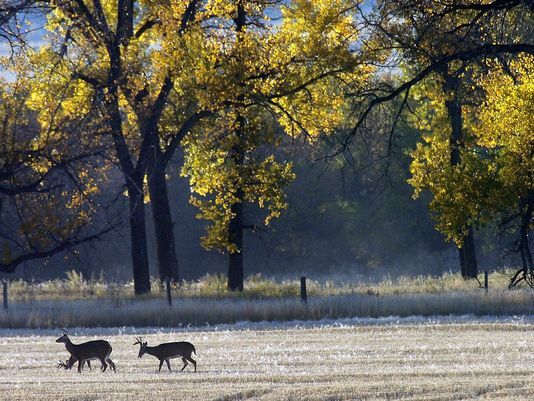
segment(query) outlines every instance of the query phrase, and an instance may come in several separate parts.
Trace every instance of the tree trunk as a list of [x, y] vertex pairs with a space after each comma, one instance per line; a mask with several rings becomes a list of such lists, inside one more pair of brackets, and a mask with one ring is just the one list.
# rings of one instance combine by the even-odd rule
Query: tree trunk
[[[448, 113], [451, 126], [450, 145], [450, 162], [452, 166], [460, 165], [461, 161], [460, 151], [464, 144], [462, 116], [462, 108], [460, 96], [460, 78], [450, 75], [445, 67], [442, 73], [444, 80], [443, 88], [447, 99], [445, 103]], [[462, 277], [466, 279], [471, 278], [476, 278], [478, 273], [473, 229], [472, 225], [468, 225], [468, 233], [464, 239], [462, 247], [458, 248], [461, 271]]]
[[534, 211], [534, 191], [530, 191], [526, 198], [521, 201], [520, 208], [521, 217], [520, 234], [520, 246], [519, 246], [521, 255], [523, 268], [526, 277], [529, 273], [534, 274], [534, 265], [529, 242], [529, 233]]
[[461, 274], [463, 278], [477, 278], [477, 273], [478, 273], [474, 239], [473, 231], [471, 226], [469, 226], [469, 231], [464, 240], [462, 247], [458, 248], [461, 270]]
[[136, 295], [147, 293], [151, 291], [149, 265], [147, 250], [147, 243], [145, 221], [145, 213], [143, 191], [143, 183], [141, 178], [137, 177], [130, 177], [130, 182], [127, 186], [129, 198], [130, 214], [129, 220], [130, 224], [131, 242], [131, 251], [134, 282], [134, 289]]
[[[228, 288], [232, 291], [243, 291], [244, 285], [243, 252], [243, 242], [244, 220], [243, 210], [244, 192], [239, 183], [236, 193], [237, 200], [231, 207], [231, 212], [234, 216], [229, 223], [228, 230], [229, 240], [238, 250], [229, 254], [228, 273]], [[237, 98], [238, 104], [237, 109], [236, 126], [235, 133], [240, 142], [233, 147], [231, 157], [237, 169], [240, 170], [244, 163], [244, 148], [246, 120], [240, 110], [245, 99], [245, 84], [241, 81], [240, 85], [242, 92], [238, 94]], [[241, 33], [245, 29], [246, 23], [246, 12], [242, 1], [238, 1], [237, 6], [237, 13], [234, 21], [236, 25], [236, 32]], [[238, 34], [237, 41], [238, 46], [242, 38]]]
[[[237, 200], [231, 207], [231, 212], [233, 216], [230, 221], [228, 227], [228, 231], [229, 241], [236, 247], [236, 251], [229, 253], [228, 276], [228, 287], [230, 291], [243, 291], [244, 285], [243, 252], [244, 213], [244, 192], [239, 183], [236, 193]], [[236, 168], [241, 171], [244, 162], [244, 153], [242, 148], [245, 132], [245, 120], [243, 116], [238, 115], [236, 133], [241, 142], [233, 147], [231, 156]]]
[[519, 205], [520, 224], [519, 229], [518, 249], [520, 253], [522, 264], [521, 269], [517, 270], [515, 274], [510, 281], [509, 288], [513, 288], [524, 280], [530, 287], [534, 287], [534, 263], [530, 249], [529, 238], [530, 227], [534, 211], [534, 191], [529, 191], [526, 197], [522, 198]]
[[116, 153], [125, 181], [128, 193], [130, 213], [129, 217], [131, 240], [131, 252], [135, 294], [137, 295], [150, 292], [150, 274], [147, 247], [144, 201], [143, 179], [145, 172], [144, 161], [141, 154], [135, 167], [122, 130], [122, 120], [119, 105], [118, 87], [116, 83], [120, 70], [120, 53], [118, 49], [111, 49], [116, 51], [109, 56], [112, 60], [110, 76], [110, 82], [115, 83], [109, 86], [108, 95], [105, 102], [110, 121], [111, 133]]
[[156, 236], [159, 276], [160, 280], [164, 282], [168, 279], [175, 282], [179, 280], [179, 270], [175, 247], [174, 226], [169, 203], [167, 185], [165, 174], [165, 167], [155, 161], [149, 178], [148, 184], [151, 202], [151, 206]]
[[[243, 253], [243, 233], [244, 229], [243, 218], [243, 202], [239, 200], [239, 202], [232, 204], [231, 211], [234, 215], [229, 224], [229, 240], [236, 246], [237, 251], [229, 254], [228, 275], [228, 287], [230, 291], [243, 291], [244, 285]], [[237, 197], [240, 199], [244, 198], [241, 190], [238, 190]]]

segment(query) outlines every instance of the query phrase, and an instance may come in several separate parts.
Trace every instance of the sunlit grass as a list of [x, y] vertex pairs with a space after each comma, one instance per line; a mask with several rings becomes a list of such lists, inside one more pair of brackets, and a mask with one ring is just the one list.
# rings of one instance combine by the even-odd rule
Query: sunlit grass
[[70, 272], [65, 280], [57, 280], [35, 284], [19, 281], [11, 282], [9, 312], [0, 312], [0, 327], [20, 328], [27, 327], [31, 328], [77, 326], [83, 327], [144, 326], [209, 325], [242, 321], [277, 321], [333, 319], [359, 317], [461, 315], [526, 315], [534, 313], [534, 291], [528, 288], [507, 290], [508, 277], [501, 273], [493, 273], [490, 277], [490, 289], [486, 292], [476, 280], [465, 281], [457, 274], [446, 274], [440, 277], [403, 277], [396, 279], [386, 278], [375, 283], [367, 282], [339, 283], [308, 280], [308, 305], [300, 303], [300, 280], [277, 281], [258, 275], [247, 278], [244, 293], [232, 293], [227, 290], [225, 277], [221, 275], [208, 275], [197, 281], [184, 282], [172, 287], [173, 307], [168, 306], [164, 287], [154, 280], [152, 294], [140, 297], [134, 296], [132, 283], [121, 284], [107, 282], [103, 280], [86, 280], [81, 274]]
[[[352, 295], [359, 294], [376, 295], [409, 294], [439, 294], [449, 292], [479, 292], [483, 277], [482, 273], [477, 280], [463, 280], [459, 273], [446, 273], [441, 276], [408, 276], [396, 278], [386, 277], [379, 281], [361, 280], [340, 282], [330, 281], [319, 282], [311, 277], [307, 278], [307, 291], [310, 296]], [[33, 283], [22, 280], [15, 280], [10, 283], [10, 298], [15, 301], [27, 301], [49, 299], [90, 299], [113, 298], [131, 298], [135, 297], [133, 282], [123, 283], [112, 282], [101, 279], [87, 279], [80, 273], [71, 271], [66, 273], [66, 278], [37, 283]], [[214, 298], [240, 298], [251, 299], [297, 297], [300, 293], [300, 277], [293, 280], [276, 280], [259, 274], [248, 277], [245, 281], [245, 289], [243, 293], [231, 293], [226, 286], [226, 279], [225, 275], [209, 274], [198, 280], [186, 281], [172, 285], [172, 297], [189, 298]], [[500, 272], [492, 272], [489, 276], [489, 285], [491, 290], [507, 288], [513, 269]], [[144, 298], [160, 298], [165, 296], [165, 287], [155, 278], [152, 282], [152, 293]]]

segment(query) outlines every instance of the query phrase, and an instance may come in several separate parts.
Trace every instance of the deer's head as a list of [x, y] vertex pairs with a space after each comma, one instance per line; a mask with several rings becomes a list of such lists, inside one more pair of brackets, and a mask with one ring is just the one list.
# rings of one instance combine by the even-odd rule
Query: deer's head
[[146, 352], [147, 342], [143, 342], [141, 337], [134, 339], [137, 341], [132, 345], [136, 345], [139, 344], [140, 346], [140, 348], [138, 356], [140, 359]]
[[68, 331], [64, 329], [63, 329], [61, 333], [61, 336], [57, 339], [56, 340], [57, 343], [67, 343], [69, 340], [68, 335]]

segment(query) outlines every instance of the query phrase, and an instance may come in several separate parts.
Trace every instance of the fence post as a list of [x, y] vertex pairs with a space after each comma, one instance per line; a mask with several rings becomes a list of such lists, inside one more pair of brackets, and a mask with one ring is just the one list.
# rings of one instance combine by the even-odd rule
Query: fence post
[[3, 305], [4, 311], [8, 311], [8, 280], [3, 280]]
[[171, 288], [170, 277], [167, 277], [166, 280], [166, 286], [167, 300], [170, 307], [172, 307], [172, 299]]
[[305, 276], [301, 276], [301, 299], [302, 303], [307, 304], [307, 299], [306, 282], [306, 278]]
[[488, 291], [488, 271], [484, 271], [484, 285], [485, 291]]

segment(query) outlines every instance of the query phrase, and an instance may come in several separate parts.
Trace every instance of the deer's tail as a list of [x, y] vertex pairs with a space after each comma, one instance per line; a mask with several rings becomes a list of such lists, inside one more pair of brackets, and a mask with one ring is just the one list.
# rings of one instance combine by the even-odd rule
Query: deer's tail
[[197, 354], [196, 351], [195, 347], [192, 343], [191, 346], [192, 344], [192, 350], [195, 355]]

